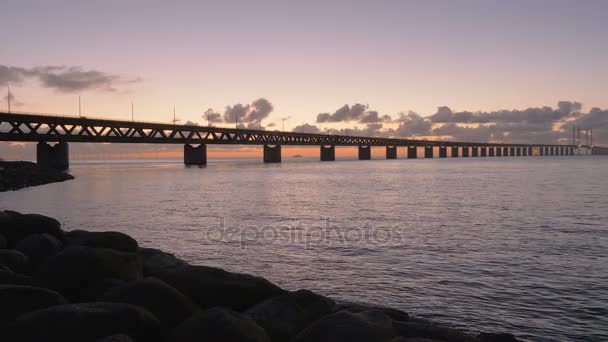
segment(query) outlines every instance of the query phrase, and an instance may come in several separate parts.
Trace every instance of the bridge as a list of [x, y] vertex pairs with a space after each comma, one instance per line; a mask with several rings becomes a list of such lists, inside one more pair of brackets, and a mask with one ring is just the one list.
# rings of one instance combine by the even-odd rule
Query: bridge
[[449, 149], [451, 157], [499, 157], [522, 156], [569, 156], [586, 154], [597, 155], [608, 155], [608, 148], [582, 145], [494, 143], [443, 141], [319, 134], [211, 127], [89, 118], [31, 114], [0, 113], [0, 141], [38, 142], [37, 149], [37, 160], [39, 164], [65, 170], [69, 167], [69, 154], [68, 143], [135, 143], [158, 144], [184, 144], [184, 164], [189, 165], [205, 165], [207, 161], [207, 144], [238, 145], [263, 145], [263, 160], [268, 163], [281, 162], [281, 145], [320, 146], [320, 161], [335, 161], [335, 146], [358, 146], [358, 160], [371, 160], [371, 146], [386, 146], [386, 159], [397, 159], [397, 147], [405, 147], [407, 151], [407, 158], [418, 158], [418, 149], [423, 148], [424, 158], [434, 158], [437, 149], [439, 158], [447, 158]]

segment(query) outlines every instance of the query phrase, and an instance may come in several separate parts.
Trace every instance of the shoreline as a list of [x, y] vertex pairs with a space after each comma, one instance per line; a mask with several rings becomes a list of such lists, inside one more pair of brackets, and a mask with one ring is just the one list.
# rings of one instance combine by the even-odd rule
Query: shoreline
[[65, 181], [74, 179], [74, 177], [66, 172], [39, 166], [36, 163], [24, 161], [4, 161], [0, 160], [0, 192], [13, 191], [29, 187], [37, 186], [52, 183]]
[[338, 302], [328, 297], [306, 290], [288, 291], [261, 277], [200, 265], [192, 265], [166, 252], [157, 249], [140, 247], [136, 240], [123, 233], [115, 232], [62, 231], [59, 221], [46, 216], [5, 211], [0, 213], [0, 298], [4, 304], [0, 308], [0, 331], [7, 331], [11, 341], [134, 341], [183, 342], [208, 340], [278, 342], [368, 341], [387, 342], [503, 342], [518, 341], [513, 335], [506, 333], [482, 333], [474, 335], [412, 316], [398, 309], [359, 303]]

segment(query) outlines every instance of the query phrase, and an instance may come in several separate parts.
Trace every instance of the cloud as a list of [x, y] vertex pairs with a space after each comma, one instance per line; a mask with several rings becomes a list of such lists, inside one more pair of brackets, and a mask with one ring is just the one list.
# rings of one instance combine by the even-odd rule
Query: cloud
[[259, 123], [260, 122], [267, 117], [268, 117], [273, 110], [273, 105], [269, 101], [264, 98], [260, 98], [252, 103], [251, 107], [252, 109], [250, 113], [248, 114], [247, 118], [249, 122], [255, 122]]
[[12, 90], [6, 95], [4, 95], [3, 100], [8, 106], [9, 98], [10, 96], [10, 103], [11, 107], [20, 107], [24, 105], [24, 103], [20, 101], [16, 98]]
[[398, 122], [398, 126], [395, 131], [395, 135], [399, 137], [405, 137], [426, 136], [431, 135], [432, 122], [425, 118], [414, 112], [411, 111], [407, 113], [400, 113], [399, 118], [395, 121]]
[[219, 113], [210, 108], [206, 110], [203, 116], [204, 119], [208, 121], [209, 124], [213, 123], [217, 123], [222, 122], [222, 115]]
[[355, 104], [351, 106], [345, 105], [337, 110], [332, 114], [326, 113], [322, 113], [317, 115], [317, 123], [334, 122], [341, 122], [356, 121], [360, 119], [363, 114], [364, 114], [368, 107], [367, 105]]
[[308, 124], [304, 124], [302, 125], [296, 126], [293, 130], [293, 132], [302, 133], [304, 133], [317, 134], [321, 132], [321, 129], [314, 125]]
[[198, 126], [200, 125], [196, 122], [190, 121], [189, 120], [185, 122], [184, 125], [189, 126]]
[[250, 104], [245, 105], [239, 103], [232, 106], [226, 106], [224, 113], [224, 122], [229, 123], [238, 121], [239, 123], [248, 124], [254, 124], [255, 127], [259, 127], [262, 120], [268, 117], [273, 110], [273, 106], [269, 101], [264, 98], [261, 98], [254, 101]]
[[15, 84], [23, 84], [26, 80], [33, 79], [37, 79], [41, 84], [44, 87], [67, 93], [90, 90], [115, 91], [117, 86], [136, 82], [140, 79], [128, 79], [122, 76], [111, 74], [105, 72], [94, 70], [87, 70], [81, 67], [77, 66], [68, 67], [64, 66], [43, 66], [31, 68], [12, 67], [3, 65], [0, 65], [0, 85]]

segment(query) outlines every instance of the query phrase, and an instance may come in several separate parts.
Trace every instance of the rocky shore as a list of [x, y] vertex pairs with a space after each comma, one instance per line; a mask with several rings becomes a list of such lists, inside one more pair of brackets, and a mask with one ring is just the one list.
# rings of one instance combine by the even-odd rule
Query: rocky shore
[[262, 278], [199, 265], [191, 265], [168, 253], [156, 249], [140, 247], [133, 238], [118, 232], [63, 231], [58, 220], [40, 215], [0, 211], [0, 341], [63, 342], [201, 342], [205, 341], [296, 342], [362, 341], [369, 342], [506, 342], [517, 341], [513, 335], [504, 333], [482, 333], [474, 335], [442, 326], [395, 309], [364, 304], [342, 303], [308, 290], [287, 291]]
[[0, 160], [0, 192], [16, 190], [27, 187], [40, 185], [57, 182], [60, 182], [73, 179], [74, 177], [67, 173], [62, 171], [58, 171], [54, 169], [41, 167], [35, 163], [23, 161], [9, 162]]

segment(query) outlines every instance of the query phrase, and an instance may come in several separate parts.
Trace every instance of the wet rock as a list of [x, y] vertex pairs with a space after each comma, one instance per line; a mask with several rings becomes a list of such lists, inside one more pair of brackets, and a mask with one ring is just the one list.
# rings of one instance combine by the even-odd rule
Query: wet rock
[[110, 336], [109, 336], [96, 340], [96, 342], [133, 342], [133, 340], [129, 336], [122, 334], [118, 334]]
[[58, 291], [72, 301], [80, 301], [83, 297], [83, 291], [94, 286], [98, 282], [108, 278], [112, 278], [128, 281], [141, 279], [141, 265], [136, 254], [120, 252], [110, 249], [82, 247], [70, 247], [65, 249], [60, 253], [41, 264], [34, 276], [35, 280], [54, 290]]
[[67, 304], [67, 300], [58, 293], [47, 289], [28, 286], [8, 285], [0, 285], [0, 324], [12, 321], [23, 314], [40, 309], [58, 305]]
[[217, 306], [224, 306], [238, 311], [242, 311], [266, 299], [287, 293], [286, 291], [273, 284], [266, 279], [245, 274], [227, 272], [221, 269], [203, 266], [185, 266], [177, 268], [166, 269], [158, 273], [156, 277], [162, 280], [195, 301], [202, 309]]
[[5, 212], [5, 214], [0, 225], [0, 232], [8, 241], [8, 247], [12, 248], [22, 239], [33, 234], [49, 234], [61, 241], [64, 242], [64, 234], [58, 221], [53, 218], [36, 214], [21, 214], [13, 212]]
[[388, 341], [395, 336], [391, 320], [387, 315], [380, 311], [367, 311], [354, 313], [344, 310], [326, 316], [318, 320], [298, 334], [292, 341], [295, 342], [337, 342], [341, 341], [364, 342], [383, 342]]
[[11, 270], [4, 266], [0, 265], [0, 285], [33, 285], [33, 281], [31, 277], [24, 275], [15, 273]]
[[84, 289], [80, 292], [80, 296], [79, 301], [84, 302], [89, 302], [102, 301], [101, 299], [107, 293], [121, 286], [128, 284], [129, 282], [121, 279], [111, 278], [105, 278], [101, 280], [96, 282], [95, 282]]
[[137, 253], [140, 258], [142, 262], [145, 275], [150, 276], [154, 276], [158, 274], [167, 269], [177, 268], [189, 265], [186, 262], [176, 257], [172, 254], [164, 252], [160, 250], [152, 248], [139, 248]]
[[518, 341], [516, 337], [512, 334], [508, 333], [493, 333], [481, 332], [477, 337], [480, 342], [516, 342]]
[[28, 264], [31, 269], [35, 268], [46, 259], [57, 254], [61, 251], [63, 244], [55, 237], [49, 234], [33, 234], [24, 238], [17, 243], [14, 249], [21, 252], [28, 257]]
[[355, 313], [372, 310], [376, 310], [381, 311], [387, 315], [392, 319], [396, 321], [409, 321], [410, 318], [408, 313], [397, 309], [387, 307], [379, 306], [372, 305], [363, 303], [343, 302], [335, 306], [334, 312], [345, 310]]
[[4, 250], [0, 250], [0, 265], [6, 266], [9, 269], [16, 272], [21, 272], [27, 268], [27, 256], [22, 253], [23, 252], [12, 250], [8, 250], [2, 249]]
[[331, 312], [335, 303], [330, 299], [307, 290], [300, 290], [294, 292], [268, 299], [254, 306], [245, 312], [256, 322], [256, 323], [266, 330], [272, 341], [286, 341], [295, 335], [308, 325], [317, 319]]
[[110, 231], [106, 232], [90, 232], [81, 230], [69, 231], [65, 234], [68, 245], [73, 246], [82, 246], [113, 249], [124, 252], [136, 252], [138, 248], [138, 242], [131, 237], [123, 233]]
[[8, 242], [4, 235], [0, 234], [0, 249], [4, 249], [8, 247]]
[[0, 160], [0, 192], [7, 191], [17, 190], [22, 188], [56, 182], [60, 182], [68, 180], [75, 178], [65, 172], [56, 170], [52, 168], [43, 167], [31, 162], [19, 161], [9, 162]]
[[394, 321], [393, 325], [397, 334], [398, 335], [409, 339], [414, 338], [421, 338], [451, 342], [479, 342], [476, 338], [459, 330], [445, 327], [430, 323], [424, 320], [413, 320], [409, 322], [400, 322]]
[[270, 340], [265, 331], [249, 318], [234, 311], [222, 308], [212, 308], [194, 315], [177, 327], [172, 335], [167, 342], [192, 342], [211, 341], [234, 342], [269, 342]]
[[9, 333], [12, 338], [11, 341], [20, 342], [65, 342], [69, 341], [88, 342], [93, 342], [99, 339], [118, 334], [130, 336], [136, 342], [153, 342], [160, 341], [158, 320], [150, 313], [143, 309], [133, 305], [117, 303], [80, 303], [55, 306], [33, 312], [20, 316], [15, 322], [8, 326]]
[[100, 301], [126, 303], [140, 306], [146, 309], [158, 318], [164, 330], [167, 331], [173, 328], [193, 314], [198, 308], [192, 301], [174, 288], [160, 280], [155, 278], [146, 278], [141, 280], [123, 285], [115, 288], [107, 292]]

